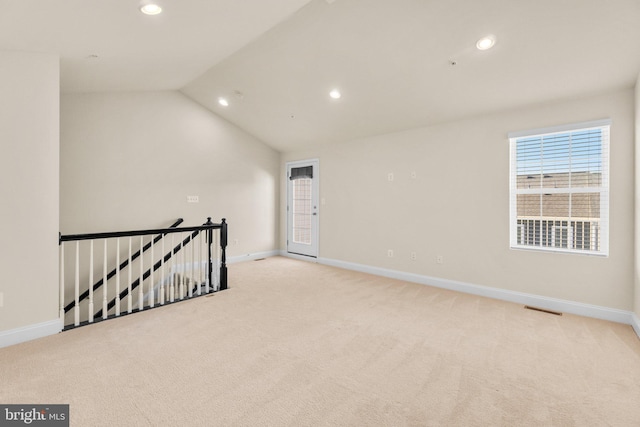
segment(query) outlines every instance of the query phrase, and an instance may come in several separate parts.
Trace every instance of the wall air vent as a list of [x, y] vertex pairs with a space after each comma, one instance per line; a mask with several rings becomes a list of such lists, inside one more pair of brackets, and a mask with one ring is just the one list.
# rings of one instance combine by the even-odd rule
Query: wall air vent
[[560, 316], [562, 316], [562, 314], [563, 313], [554, 311], [536, 307], [528, 306], [524, 306], [525, 309], [537, 311], [555, 315]]

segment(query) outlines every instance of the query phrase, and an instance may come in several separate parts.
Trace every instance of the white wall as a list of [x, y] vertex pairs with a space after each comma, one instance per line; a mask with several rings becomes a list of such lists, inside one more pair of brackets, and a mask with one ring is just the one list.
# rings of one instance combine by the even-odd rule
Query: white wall
[[[168, 227], [177, 217], [185, 218], [184, 225], [201, 225], [209, 215], [218, 223], [224, 216], [229, 224], [229, 256], [273, 250], [277, 247], [278, 208], [277, 203], [279, 154], [243, 131], [195, 103], [177, 91], [154, 92], [74, 94], [63, 95], [61, 107], [61, 216], [60, 227], [63, 234]], [[199, 204], [190, 204], [186, 202], [187, 195], [199, 195]]]
[[635, 86], [635, 236], [636, 240], [635, 249], [635, 266], [634, 273], [635, 295], [635, 301], [634, 306], [636, 315], [640, 318], [640, 73]]
[[[538, 295], [626, 310], [633, 310], [634, 148], [634, 93], [629, 89], [597, 96], [494, 114], [426, 128], [411, 130], [332, 145], [309, 151], [283, 154], [281, 171], [286, 161], [320, 158], [320, 195], [327, 202], [320, 210], [320, 257]], [[510, 250], [509, 245], [509, 157], [508, 132], [593, 120], [611, 117], [611, 166], [610, 257], [600, 257]], [[435, 264], [437, 254], [444, 256], [444, 265]], [[392, 183], [386, 179], [390, 171], [396, 176]], [[387, 258], [387, 249], [394, 249], [394, 258]], [[285, 191], [286, 180], [281, 175], [281, 191]], [[411, 251], [417, 252], [418, 260], [410, 260]], [[280, 225], [284, 231], [285, 222], [283, 213]], [[280, 245], [286, 247], [282, 231]], [[416, 179], [410, 178], [413, 171], [418, 175]], [[281, 212], [286, 212], [282, 201]]]
[[2, 244], [0, 292], [3, 293], [4, 306], [0, 308], [0, 332], [53, 321], [58, 318], [58, 285], [59, 161], [59, 59], [56, 55], [16, 52], [0, 52], [0, 138], [2, 149], [0, 157], [0, 213], [0, 232]]

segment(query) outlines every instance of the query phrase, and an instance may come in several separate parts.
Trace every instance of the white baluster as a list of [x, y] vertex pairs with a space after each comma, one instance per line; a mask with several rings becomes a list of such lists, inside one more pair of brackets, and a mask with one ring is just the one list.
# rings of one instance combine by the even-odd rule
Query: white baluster
[[213, 278], [212, 280], [214, 288], [217, 292], [220, 288], [219, 275], [220, 243], [220, 237], [221, 229], [212, 231], [214, 244], [213, 243], [212, 255], [214, 259], [212, 260], [213, 268], [212, 274]]
[[204, 289], [205, 293], [209, 293], [209, 288], [207, 280], [206, 265], [207, 248], [206, 245], [206, 230], [202, 230], [200, 246], [201, 255], [200, 259], [201, 259], [200, 271], [202, 282]]
[[60, 320], [64, 323], [65, 313], [64, 309], [65, 305], [65, 300], [64, 296], [65, 292], [65, 271], [64, 242], [60, 242], [60, 263], [59, 294], [59, 316]]
[[174, 233], [172, 233], [171, 236], [171, 255], [170, 282], [170, 289], [169, 296], [170, 302], [174, 302], [175, 296], [175, 258], [173, 255], [173, 251], [175, 242], [174, 237]]
[[119, 238], [115, 238], [117, 243], [116, 246], [116, 296], [115, 294], [116, 302], [116, 311], [115, 313], [118, 317], [121, 313], [120, 289], [120, 267], [119, 263], [120, 251], [120, 242]]
[[[212, 238], [211, 239], [211, 260], [212, 268], [210, 272], [210, 284], [212, 288], [212, 292], [216, 292], [216, 277], [215, 266], [216, 252], [217, 248], [216, 241], [217, 239], [216, 230], [212, 230], [211, 233]], [[209, 273], [209, 269], [207, 266], [207, 270]]]
[[192, 233], [190, 234], [191, 238], [190, 242], [191, 254], [189, 266], [190, 272], [190, 282], [188, 285], [188, 295], [190, 299], [193, 295], [193, 287], [195, 282], [194, 265], [195, 244], [194, 239]]
[[[212, 261], [213, 255], [215, 250], [215, 246], [213, 244], [214, 235], [212, 230], [211, 235], [211, 240], [209, 240], [209, 232], [207, 235], [207, 240], [205, 248], [206, 249], [205, 258], [206, 265], [205, 266], [205, 274], [207, 278], [207, 282], [211, 292], [214, 292], [214, 282], [213, 278], [210, 273], [209, 268], [209, 262]], [[211, 260], [209, 256], [210, 246], [211, 248]]]
[[154, 254], [154, 243], [152, 239], [151, 244], [151, 258], [150, 281], [150, 292], [149, 290], [150, 307], [153, 308], [154, 306], [155, 301], [154, 290], [155, 285], [154, 276], [155, 259]]
[[183, 252], [184, 252], [182, 256], [183, 260], [183, 281], [182, 279], [183, 285], [183, 298], [186, 298], [188, 295], [189, 280], [188, 273], [188, 260], [189, 256], [188, 252], [189, 250], [188, 246], [183, 246]]
[[161, 239], [161, 252], [160, 269], [161, 273], [160, 292], [160, 304], [164, 306], [165, 300], [165, 264], [164, 260], [165, 254], [165, 244], [164, 246], [165, 238], [164, 234]]
[[93, 259], [94, 251], [94, 242], [92, 239], [90, 242], [90, 255], [89, 278], [89, 308], [88, 319], [89, 323], [92, 323], [94, 319], [94, 304], [93, 285], [94, 271], [93, 273], [94, 263]]
[[211, 249], [211, 260], [207, 259], [207, 263], [208, 263], [211, 262], [212, 266], [211, 272], [209, 269], [209, 265], [207, 264], [207, 273], [209, 276], [209, 281], [211, 288], [212, 292], [215, 292], [215, 269], [216, 247], [216, 229], [211, 230], [211, 243], [210, 241]]
[[[216, 262], [215, 262], [217, 254], [217, 246], [216, 242], [217, 238], [216, 231], [214, 228], [211, 232], [211, 262], [212, 266], [209, 278], [213, 293], [216, 291], [216, 273], [215, 268]], [[207, 271], [209, 272], [209, 267], [207, 267]]]
[[143, 275], [144, 271], [143, 266], [144, 268], [143, 257], [144, 259], [143, 252], [143, 236], [140, 236], [140, 264], [139, 291], [138, 296], [139, 294], [139, 309], [141, 312], [144, 308], [144, 287], [143, 285], [144, 281], [144, 277]]
[[132, 237], [129, 237], [128, 254], [128, 278], [127, 287], [128, 291], [127, 298], [127, 307], [128, 313], [132, 313], [132, 288], [131, 290], [132, 278]]
[[107, 245], [107, 239], [105, 239], [104, 242], [103, 277], [103, 319], [107, 319], [108, 305], [108, 295], [107, 280], [108, 272], [107, 274], [108, 268]]
[[221, 241], [221, 230], [220, 228], [216, 234], [216, 257], [214, 271], [215, 278], [218, 290], [220, 290], [220, 270], [222, 254]]
[[75, 269], [75, 293], [74, 322], [74, 326], [78, 326], [80, 322], [79, 293], [79, 241], [76, 241], [76, 246]]
[[198, 291], [198, 295], [202, 295], [202, 241], [202, 237], [203, 233], [201, 230], [198, 235], [198, 239], [197, 243], [198, 247], [198, 260], [197, 269], [198, 267], [197, 275]]
[[182, 274], [180, 277], [179, 290], [179, 294], [180, 300], [184, 300], [184, 289], [185, 285], [186, 267], [186, 263], [184, 247], [184, 234], [180, 232], [180, 252], [182, 263]]

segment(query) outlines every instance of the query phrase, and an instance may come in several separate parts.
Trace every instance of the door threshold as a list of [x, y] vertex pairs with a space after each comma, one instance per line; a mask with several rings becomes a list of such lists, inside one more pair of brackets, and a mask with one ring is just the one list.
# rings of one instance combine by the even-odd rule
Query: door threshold
[[286, 256], [289, 256], [293, 258], [298, 258], [298, 257], [306, 260], [307, 259], [317, 260], [317, 256], [311, 255], [302, 254], [288, 251], [286, 252]]

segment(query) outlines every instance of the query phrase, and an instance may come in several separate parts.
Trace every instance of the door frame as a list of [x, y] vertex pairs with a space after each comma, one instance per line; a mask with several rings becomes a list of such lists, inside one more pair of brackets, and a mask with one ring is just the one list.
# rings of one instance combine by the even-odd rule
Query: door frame
[[[308, 257], [317, 259], [319, 254], [320, 201], [319, 192], [320, 183], [319, 162], [318, 158], [286, 162], [285, 167], [286, 197], [286, 207], [285, 236], [286, 246], [285, 250], [287, 254]], [[311, 237], [315, 243], [315, 254], [301, 254], [297, 252], [291, 252], [289, 249], [289, 236], [291, 224], [290, 210], [290, 206], [292, 198], [292, 188], [289, 176], [289, 172], [291, 168], [306, 166], [313, 165], [312, 192], [312, 203], [315, 203], [315, 227], [312, 227], [312, 232]]]

